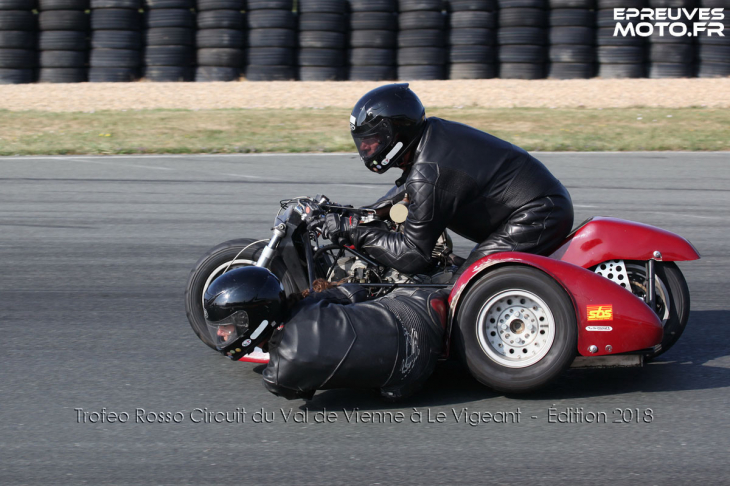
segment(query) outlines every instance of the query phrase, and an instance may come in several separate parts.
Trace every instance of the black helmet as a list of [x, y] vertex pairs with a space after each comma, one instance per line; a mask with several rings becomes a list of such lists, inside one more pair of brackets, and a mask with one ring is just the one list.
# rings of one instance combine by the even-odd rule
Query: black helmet
[[216, 278], [205, 291], [203, 299], [204, 315], [211, 338], [220, 352], [231, 359], [237, 359], [252, 352], [256, 346], [268, 338], [276, 325], [282, 324], [286, 313], [285, 300], [285, 293], [279, 279], [266, 268], [249, 266], [233, 269]]
[[354, 107], [350, 117], [350, 129], [359, 153], [367, 168], [378, 173], [385, 173], [392, 165], [403, 166], [403, 155], [413, 147], [419, 140], [425, 125], [425, 110], [420, 100], [409, 88], [407, 83], [391, 84], [374, 89], [363, 96]]

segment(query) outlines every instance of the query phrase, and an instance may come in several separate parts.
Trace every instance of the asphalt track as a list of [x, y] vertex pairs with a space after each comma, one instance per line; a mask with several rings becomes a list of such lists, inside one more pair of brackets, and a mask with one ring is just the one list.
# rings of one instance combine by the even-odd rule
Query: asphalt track
[[[386, 191], [395, 174], [370, 175], [352, 155], [247, 156], [34, 157], [0, 158], [0, 484], [455, 484], [607, 484], [728, 483], [730, 439], [730, 308], [729, 295], [730, 153], [539, 154], [569, 188], [577, 209], [577, 221], [592, 215], [611, 215], [657, 225], [692, 239], [703, 260], [681, 264], [692, 293], [692, 312], [687, 332], [671, 351], [644, 369], [569, 370], [553, 387], [531, 396], [504, 397], [481, 386], [456, 365], [441, 366], [419, 395], [398, 405], [386, 404], [370, 392], [338, 390], [317, 393], [312, 402], [282, 400], [266, 392], [260, 383], [260, 366], [228, 361], [205, 347], [189, 329], [181, 299], [188, 272], [206, 248], [236, 237], [267, 237], [280, 198], [321, 192], [338, 201], [364, 205]], [[129, 413], [127, 423], [91, 422], [91, 412]], [[242, 423], [205, 423], [205, 412], [225, 412]], [[147, 423], [149, 412], [168, 413], [181, 423]], [[608, 423], [586, 423], [587, 418], [604, 411]], [[256, 423], [263, 411], [271, 422]], [[463, 408], [474, 424], [464, 420]]]

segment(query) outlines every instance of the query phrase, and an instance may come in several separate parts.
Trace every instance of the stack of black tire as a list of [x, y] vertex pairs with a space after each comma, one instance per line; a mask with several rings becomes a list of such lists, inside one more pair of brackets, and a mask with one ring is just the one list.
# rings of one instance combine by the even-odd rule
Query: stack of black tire
[[443, 0], [398, 0], [399, 18], [398, 53], [397, 57], [398, 65], [397, 78], [404, 80], [438, 80], [446, 78], [446, 70], [447, 50], [444, 46], [446, 38], [446, 16], [443, 12]]
[[[296, 68], [295, 64], [297, 41], [296, 22], [292, 21], [292, 0], [248, 0], [249, 31], [248, 36], [248, 64], [246, 68], [246, 78], [250, 81], [290, 80], [296, 78]], [[311, 17], [316, 22], [317, 14], [308, 14], [308, 21]], [[266, 25], [275, 25], [270, 28]]]
[[500, 78], [517, 79], [540, 79], [546, 76], [548, 20], [547, 0], [499, 0], [499, 28], [498, 33], [500, 72]]
[[351, 49], [348, 54], [349, 67], [348, 80], [367, 81], [373, 81], [392, 80], [396, 79], [396, 48], [398, 44], [398, 21], [396, 0], [350, 0], [349, 35], [349, 45]]
[[636, 8], [640, 9], [646, 6], [645, 0], [597, 0], [598, 7], [597, 16], [597, 34], [596, 38], [597, 50], [597, 59], [599, 64], [598, 75], [602, 78], [638, 78], [645, 77], [645, 38], [640, 36], [614, 36], [617, 22], [623, 25], [638, 22], [635, 18], [631, 20], [614, 20], [614, 8]]
[[195, 57], [195, 16], [192, 10], [193, 6], [193, 0], [145, 0], [145, 21], [144, 42], [145, 46], [143, 59], [144, 71], [143, 76], [148, 80], [158, 82], [191, 81], [194, 77], [193, 68]]
[[298, 76], [301, 81], [318, 81], [341, 80], [345, 77], [346, 36], [343, 30], [347, 24], [345, 16], [346, 6], [346, 0], [298, 0], [299, 27]]
[[141, 28], [143, 19], [140, 12], [141, 4], [140, 0], [91, 0], [91, 42], [89, 78], [89, 82], [123, 82], [132, 81], [138, 78], [140, 69], [142, 40]]
[[89, 19], [86, 11], [89, 7], [89, 0], [39, 0], [39, 38], [38, 42], [39, 56], [39, 82], [66, 83], [83, 82], [87, 80], [88, 34]]
[[550, 62], [549, 77], [559, 79], [584, 79], [591, 78], [595, 73], [595, 23], [594, 0], [550, 0], [550, 26], [549, 37], [550, 45], [549, 56]]
[[238, 79], [244, 64], [246, 39], [245, 32], [246, 18], [242, 11], [245, 7], [244, 0], [197, 0], [197, 25], [198, 29], [196, 34], [197, 64], [195, 80], [199, 82], [222, 81], [234, 81]]
[[[693, 38], [689, 36], [676, 37], [670, 34], [666, 28], [660, 30], [656, 25], [649, 39], [649, 65], [648, 74], [650, 78], [674, 78], [691, 77], [694, 73], [694, 49]], [[653, 8], [670, 8], [674, 9], [685, 8], [689, 9], [697, 6], [695, 0], [649, 0], [649, 6]], [[692, 25], [683, 14], [681, 20], [668, 22], [684, 22], [691, 33]]]
[[33, 82], [37, 56], [36, 45], [36, 34], [37, 20], [32, 11], [35, 7], [35, 0], [0, 0], [0, 84], [16, 84]]
[[496, 77], [497, 69], [496, 62], [497, 54], [495, 45], [497, 23], [496, 0], [451, 0], [449, 4], [449, 79], [483, 79]]
[[724, 37], [716, 34], [710, 35], [703, 33], [696, 38], [697, 46], [697, 77], [723, 77], [730, 76], [730, 2], [727, 0], [701, 0], [701, 6], [707, 8], [725, 8], [724, 13], [724, 20], [718, 21], [726, 25], [723, 31]]

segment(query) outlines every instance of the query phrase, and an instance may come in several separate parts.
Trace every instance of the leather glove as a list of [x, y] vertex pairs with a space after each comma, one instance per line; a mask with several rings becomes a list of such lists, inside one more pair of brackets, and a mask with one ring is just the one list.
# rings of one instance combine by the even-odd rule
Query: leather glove
[[355, 215], [351, 215], [341, 216], [337, 214], [331, 213], [326, 215], [325, 219], [325, 223], [322, 229], [322, 234], [324, 238], [328, 239], [337, 244], [350, 243], [350, 233], [359, 223], [359, 217]]

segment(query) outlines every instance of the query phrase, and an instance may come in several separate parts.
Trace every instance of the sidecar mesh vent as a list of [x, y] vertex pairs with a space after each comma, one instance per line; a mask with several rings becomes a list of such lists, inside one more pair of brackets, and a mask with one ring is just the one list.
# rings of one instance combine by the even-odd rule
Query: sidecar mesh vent
[[598, 265], [595, 271], [598, 274], [629, 290], [631, 290], [627, 271], [623, 260], [610, 260]]

